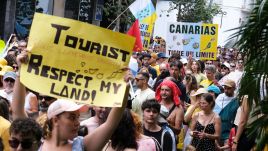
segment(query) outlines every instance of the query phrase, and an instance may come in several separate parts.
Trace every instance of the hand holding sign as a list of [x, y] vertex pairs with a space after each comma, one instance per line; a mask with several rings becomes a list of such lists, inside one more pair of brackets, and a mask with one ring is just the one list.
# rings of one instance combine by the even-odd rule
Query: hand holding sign
[[[118, 33], [92, 25], [68, 19], [36, 13], [32, 24], [28, 46], [31, 50], [31, 54], [29, 56], [29, 61], [26, 65], [22, 65], [21, 72], [21, 80], [23, 84], [33, 90], [49, 96], [74, 100], [77, 102], [82, 103], [91, 104], [99, 106], [115, 107], [122, 106], [122, 100], [126, 88], [126, 84], [123, 80], [124, 74], [123, 67], [127, 66], [129, 61], [131, 52], [134, 44], [135, 39], [124, 34]], [[39, 30], [41, 26], [43, 30]], [[89, 32], [92, 34], [85, 34]]]

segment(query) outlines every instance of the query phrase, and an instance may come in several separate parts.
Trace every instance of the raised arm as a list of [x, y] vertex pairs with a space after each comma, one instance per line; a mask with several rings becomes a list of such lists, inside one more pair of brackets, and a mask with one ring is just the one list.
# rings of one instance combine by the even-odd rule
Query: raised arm
[[[24, 109], [25, 99], [26, 88], [25, 87], [20, 81], [20, 77], [18, 74], [15, 82], [13, 94], [13, 99], [11, 104], [12, 114], [13, 120], [20, 118], [26, 118], [27, 116], [27, 115]], [[22, 51], [22, 53], [21, 54], [17, 56], [17, 62], [19, 69], [18, 73], [20, 72], [21, 63], [24, 63], [27, 59], [27, 51]]]
[[117, 127], [119, 123], [128, 100], [129, 88], [130, 87], [128, 84], [127, 86], [124, 97], [122, 107], [116, 107], [112, 108], [112, 109], [106, 121], [106, 122], [101, 125], [91, 133], [84, 138], [84, 142], [86, 150], [87, 151], [93, 151], [102, 150], [105, 145], [109, 139], [112, 135], [114, 131]]

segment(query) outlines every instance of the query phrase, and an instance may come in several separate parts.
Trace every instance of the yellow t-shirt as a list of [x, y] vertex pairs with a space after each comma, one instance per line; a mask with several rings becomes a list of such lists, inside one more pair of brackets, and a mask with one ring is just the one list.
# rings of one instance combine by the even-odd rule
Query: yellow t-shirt
[[2, 142], [4, 146], [4, 151], [10, 151], [10, 147], [8, 142], [10, 137], [9, 132], [9, 128], [11, 124], [10, 123], [10, 122], [1, 116], [0, 117], [0, 124], [1, 122], [0, 127], [0, 137], [2, 138]]
[[206, 88], [214, 83], [212, 82], [214, 81], [211, 81], [207, 79], [206, 79], [200, 82], [201, 87], [202, 85], [205, 89]]

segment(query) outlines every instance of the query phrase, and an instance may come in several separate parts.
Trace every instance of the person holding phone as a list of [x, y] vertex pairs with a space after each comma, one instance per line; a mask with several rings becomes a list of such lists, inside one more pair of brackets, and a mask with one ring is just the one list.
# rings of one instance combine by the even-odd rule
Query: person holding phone
[[221, 131], [221, 121], [219, 115], [213, 112], [213, 108], [215, 104], [215, 102], [212, 95], [208, 93], [206, 93], [201, 96], [200, 105], [200, 107], [201, 111], [196, 113], [193, 118], [191, 124], [190, 128], [191, 130], [190, 135], [194, 136], [193, 137], [193, 141], [192, 139], [191, 145], [195, 147], [197, 151], [212, 151], [216, 150], [215, 140], [219, 139]]

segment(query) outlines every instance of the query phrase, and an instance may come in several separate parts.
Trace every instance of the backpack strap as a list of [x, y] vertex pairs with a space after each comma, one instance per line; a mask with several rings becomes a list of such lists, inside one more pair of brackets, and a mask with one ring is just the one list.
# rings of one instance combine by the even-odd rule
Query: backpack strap
[[176, 105], [174, 104], [169, 111], [169, 116], [171, 114], [174, 109], [175, 109]]

